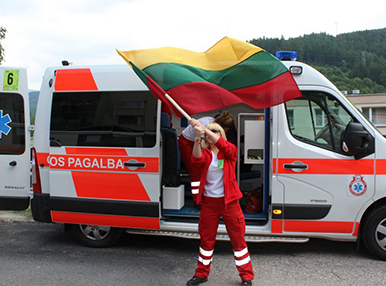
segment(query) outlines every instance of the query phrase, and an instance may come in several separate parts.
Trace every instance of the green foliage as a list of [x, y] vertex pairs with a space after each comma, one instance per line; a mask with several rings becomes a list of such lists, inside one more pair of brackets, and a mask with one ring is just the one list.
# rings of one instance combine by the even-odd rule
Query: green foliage
[[301, 37], [285, 39], [271, 38], [260, 38], [251, 40], [250, 42], [265, 49], [269, 52], [273, 54], [280, 50], [293, 50], [298, 52], [298, 60], [315, 66], [325, 75], [341, 90], [346, 90], [350, 93], [353, 89], [359, 89], [362, 94], [367, 93], [386, 93], [386, 28], [382, 29], [361, 31], [351, 33], [341, 34], [335, 37], [325, 33], [305, 35]]
[[382, 85], [376, 83], [371, 79], [366, 77], [362, 79], [358, 77], [352, 78], [348, 75], [350, 72], [343, 72], [341, 68], [336, 67], [315, 66], [315, 68], [327, 77], [330, 81], [334, 83], [339, 90], [345, 90], [349, 93], [356, 89], [360, 90], [361, 94], [386, 93], [386, 87]]
[[[0, 41], [3, 40], [5, 37], [5, 35], [7, 31], [4, 27], [0, 26]], [[0, 42], [0, 65], [1, 63], [4, 59], [4, 49]]]

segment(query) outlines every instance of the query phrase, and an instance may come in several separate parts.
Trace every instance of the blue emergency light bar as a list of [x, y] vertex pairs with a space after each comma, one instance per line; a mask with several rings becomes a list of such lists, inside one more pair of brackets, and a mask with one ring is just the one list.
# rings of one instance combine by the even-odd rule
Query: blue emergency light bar
[[278, 51], [276, 52], [276, 56], [279, 60], [286, 61], [296, 61], [297, 59], [297, 52], [293, 51]]

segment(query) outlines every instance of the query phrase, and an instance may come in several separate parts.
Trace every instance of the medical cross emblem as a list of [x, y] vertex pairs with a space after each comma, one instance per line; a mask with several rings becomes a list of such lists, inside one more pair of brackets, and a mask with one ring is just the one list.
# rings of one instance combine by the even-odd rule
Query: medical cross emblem
[[360, 196], [364, 194], [365, 193], [367, 189], [367, 185], [362, 176], [358, 175], [354, 176], [352, 181], [350, 182], [349, 189], [352, 194], [356, 196]]
[[10, 131], [11, 129], [12, 128], [7, 125], [11, 122], [12, 122], [11, 118], [10, 118], [9, 114], [7, 114], [3, 116], [3, 110], [0, 110], [0, 139], [2, 138], [2, 134], [7, 135]]

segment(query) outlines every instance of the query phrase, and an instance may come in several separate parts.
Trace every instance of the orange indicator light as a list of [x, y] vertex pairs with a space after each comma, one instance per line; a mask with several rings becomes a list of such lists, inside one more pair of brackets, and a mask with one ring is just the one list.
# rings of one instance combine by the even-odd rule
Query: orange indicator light
[[282, 214], [282, 210], [278, 209], [274, 209], [276, 210], [273, 210], [273, 214], [278, 215]]

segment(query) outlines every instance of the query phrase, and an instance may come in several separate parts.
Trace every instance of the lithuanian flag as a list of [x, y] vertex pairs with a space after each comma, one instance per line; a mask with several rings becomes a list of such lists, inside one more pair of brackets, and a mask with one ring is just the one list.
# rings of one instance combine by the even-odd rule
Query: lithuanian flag
[[249, 43], [225, 37], [204, 53], [170, 47], [128, 51], [117, 51], [134, 70], [141, 79], [151, 90], [154, 96], [160, 99], [172, 109], [177, 116], [183, 117], [164, 96], [166, 91], [189, 115], [213, 110], [236, 104], [245, 104], [258, 109], [270, 107], [301, 96], [299, 89], [288, 69], [274, 56], [262, 49]]

